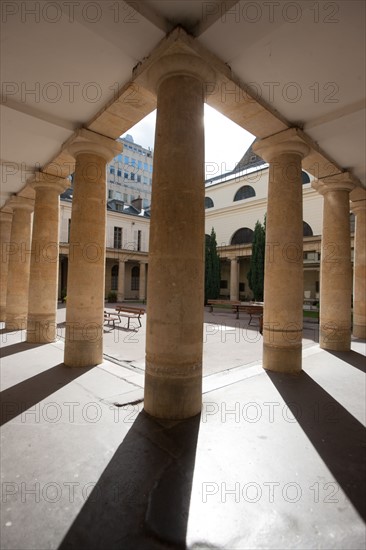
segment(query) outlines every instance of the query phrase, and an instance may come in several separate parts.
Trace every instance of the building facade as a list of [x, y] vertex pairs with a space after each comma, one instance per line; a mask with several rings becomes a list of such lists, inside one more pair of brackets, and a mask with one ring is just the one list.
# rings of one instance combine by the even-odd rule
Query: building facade
[[115, 199], [127, 203], [131, 203], [140, 197], [142, 201], [143, 208], [148, 208], [151, 203], [152, 173], [153, 169], [153, 153], [152, 149], [143, 147], [135, 143], [131, 135], [127, 134], [125, 138], [119, 138], [117, 141], [123, 144], [123, 151], [114, 158], [107, 166], [107, 184], [108, 200]]

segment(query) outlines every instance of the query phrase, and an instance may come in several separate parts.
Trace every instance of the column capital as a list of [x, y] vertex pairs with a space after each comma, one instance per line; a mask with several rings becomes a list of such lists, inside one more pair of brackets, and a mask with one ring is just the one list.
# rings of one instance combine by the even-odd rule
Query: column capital
[[70, 154], [76, 158], [78, 154], [87, 153], [101, 156], [107, 163], [120, 153], [123, 151], [123, 144], [112, 139], [83, 128], [82, 129], [77, 130], [70, 140], [65, 143], [64, 147]]
[[36, 172], [33, 180], [29, 183], [32, 188], [36, 190], [41, 188], [45, 189], [54, 190], [58, 194], [60, 194], [66, 190], [70, 185], [70, 180], [63, 178], [58, 177], [54, 175], [42, 172]]
[[24, 197], [18, 196], [11, 196], [7, 204], [13, 211], [18, 209], [23, 210], [30, 212], [33, 212], [34, 208], [34, 199], [28, 199]]
[[350, 195], [351, 203], [351, 208], [352, 212], [357, 213], [358, 213], [366, 208], [366, 189], [361, 187], [356, 187], [355, 189], [351, 191]]
[[338, 174], [332, 175], [312, 182], [312, 187], [317, 190], [320, 194], [324, 195], [330, 191], [346, 191], [350, 192], [357, 186], [355, 179], [350, 172], [344, 172]]
[[308, 143], [303, 138], [301, 132], [298, 128], [290, 128], [283, 131], [263, 139], [253, 144], [253, 151], [266, 161], [271, 162], [278, 156], [282, 154], [298, 154], [302, 159], [308, 155], [311, 149]]
[[184, 53], [167, 54], [163, 56], [148, 69], [145, 83], [150, 90], [156, 93], [161, 83], [166, 79], [175, 76], [187, 76], [198, 79], [201, 83], [208, 82], [216, 82], [216, 72], [202, 59], [196, 55]]

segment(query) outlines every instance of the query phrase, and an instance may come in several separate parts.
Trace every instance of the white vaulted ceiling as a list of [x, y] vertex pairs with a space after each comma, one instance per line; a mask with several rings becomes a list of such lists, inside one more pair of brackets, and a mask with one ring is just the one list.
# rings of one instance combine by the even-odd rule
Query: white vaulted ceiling
[[[113, 120], [115, 125], [109, 132], [106, 122], [99, 126], [98, 116], [117, 99], [121, 89], [131, 81], [134, 67], [145, 60], [171, 30], [179, 25], [192, 35], [197, 46], [214, 55], [231, 69], [236, 81], [252, 90], [254, 97], [284, 126], [299, 126], [340, 169], [348, 169], [365, 185], [365, 3], [357, 0], [340, 0], [336, 2], [311, 2], [307, 0], [273, 2], [174, 0], [109, 1], [68, 3], [61, 0], [54, 2], [2, 2], [1, 62], [2, 100], [0, 116], [2, 177], [0, 207], [13, 194], [21, 191], [34, 170], [47, 166], [61, 151], [63, 143], [72, 136], [75, 130], [83, 126], [112, 137], [120, 130], [121, 134], [155, 107], [155, 98], [146, 93], [137, 105], [129, 103], [122, 117]], [[253, 118], [260, 115], [254, 113], [235, 120], [251, 131], [257, 127]], [[229, 97], [221, 99], [221, 111], [230, 116], [233, 110]], [[38, 12], [30, 13], [31, 5], [38, 5]]]

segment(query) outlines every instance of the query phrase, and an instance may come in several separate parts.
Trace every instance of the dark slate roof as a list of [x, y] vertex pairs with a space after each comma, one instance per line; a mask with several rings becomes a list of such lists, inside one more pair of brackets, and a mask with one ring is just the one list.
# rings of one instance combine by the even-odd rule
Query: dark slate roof
[[264, 165], [266, 162], [253, 151], [252, 147], [256, 140], [252, 144], [245, 153], [241, 159], [236, 165], [234, 169], [228, 172], [212, 177], [208, 178], [205, 183], [213, 183], [220, 180], [224, 178], [230, 178], [230, 176], [235, 177], [239, 172]]

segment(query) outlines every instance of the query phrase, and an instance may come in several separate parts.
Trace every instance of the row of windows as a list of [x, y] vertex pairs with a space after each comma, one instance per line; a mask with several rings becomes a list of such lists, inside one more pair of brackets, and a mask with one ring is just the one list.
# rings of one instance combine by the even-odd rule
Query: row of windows
[[[237, 230], [233, 235], [230, 242], [231, 245], [247, 244], [252, 243], [254, 233], [252, 229], [244, 227]], [[303, 237], [313, 236], [313, 231], [311, 227], [307, 222], [303, 221]]]
[[[123, 232], [121, 227], [114, 227], [114, 237], [113, 248], [118, 249], [122, 249], [122, 242]], [[141, 230], [137, 230], [136, 235], [136, 249], [137, 251], [141, 251], [142, 238], [142, 232]]]
[[[233, 200], [234, 202], [251, 198], [256, 196], [256, 193], [253, 187], [249, 185], [244, 185], [236, 192]], [[206, 209], [214, 207], [214, 201], [209, 197], [205, 197], [205, 207]], [[306, 172], [302, 171], [302, 185], [310, 183], [310, 178]]]
[[[139, 266], [134, 266], [131, 270], [131, 290], [139, 290], [140, 282], [140, 270]], [[118, 280], [119, 266], [115, 264], [112, 268], [111, 273], [111, 290], [115, 290], [114, 291], [118, 290]]]
[[[142, 176], [139, 174], [136, 175], [134, 172], [128, 173], [130, 172], [124, 172], [123, 175], [124, 179], [126, 180], [130, 179], [132, 181], [137, 181], [138, 183], [142, 183], [148, 185], [148, 184], [152, 185], [152, 178], [149, 178], [145, 176]], [[122, 171], [119, 169], [116, 171], [114, 167], [110, 167], [110, 171], [109, 169], [111, 175], [117, 175], [117, 177], [122, 177]], [[113, 182], [113, 179], [109, 181]]]

